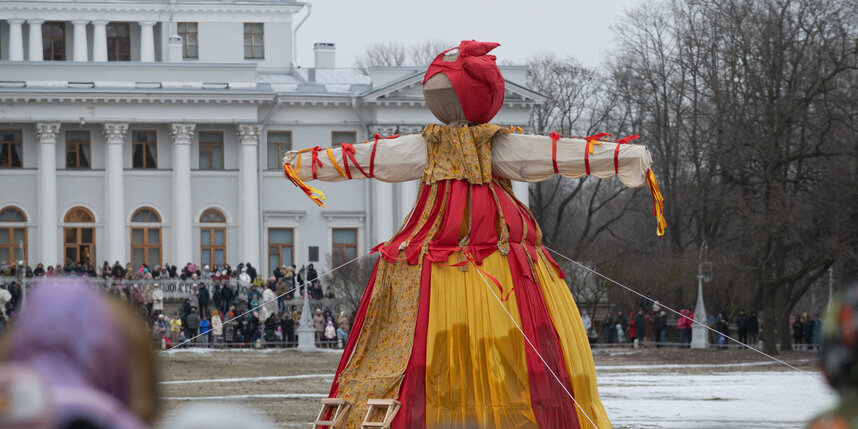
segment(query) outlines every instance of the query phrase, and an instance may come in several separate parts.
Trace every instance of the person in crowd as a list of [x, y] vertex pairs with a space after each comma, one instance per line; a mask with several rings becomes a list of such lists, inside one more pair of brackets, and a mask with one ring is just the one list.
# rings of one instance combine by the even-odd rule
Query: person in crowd
[[151, 289], [151, 304], [152, 314], [156, 316], [163, 313], [164, 309], [164, 294], [159, 284], [154, 282]]
[[643, 308], [639, 308], [637, 314], [632, 317], [634, 317], [635, 325], [636, 337], [639, 345], [646, 346], [645, 342], [646, 322]]
[[813, 334], [813, 338], [812, 342], [816, 350], [820, 350], [821, 345], [822, 341], [822, 327], [823, 321], [817, 315], [815, 319], [816, 319], [814, 326]]
[[616, 323], [611, 313], [608, 313], [607, 317], [603, 322], [603, 333], [602, 337], [605, 344], [609, 344], [613, 343], [615, 328]]
[[[616, 322], [621, 325], [623, 331], [625, 334], [628, 330], [628, 320], [625, 315], [623, 311], [618, 311], [617, 313]], [[620, 340], [617, 341], [621, 343], [625, 341], [619, 341]], [[624, 338], [625, 340], [625, 336], [624, 334]]]
[[204, 280], [208, 280], [212, 278], [212, 273], [209, 265], [205, 265], [201, 271], [200, 273], [200, 277]]
[[[307, 280], [306, 275], [306, 269], [304, 265], [302, 265], [302, 267], [297, 272], [297, 283], [299, 283], [295, 286], [299, 286], [303, 288], [304, 284]], [[293, 265], [293, 269], [297, 266]]]
[[637, 336], [636, 324], [635, 313], [631, 312], [629, 316], [629, 324], [628, 333], [630, 341], [635, 347], [638, 345]]
[[321, 345], [323, 335], [325, 326], [325, 321], [322, 310], [319, 308], [317, 308], [315, 313], [313, 316], [313, 321], [316, 339], [317, 347], [320, 347]]
[[348, 339], [348, 335], [350, 331], [350, 321], [344, 310], [341, 310], [337, 320], [337, 335], [338, 341], [345, 345]]
[[235, 291], [230, 284], [228, 279], [224, 281], [221, 287], [221, 296], [222, 306], [221, 311], [226, 312], [230, 309], [233, 304], [233, 300], [235, 296]]
[[201, 320], [195, 306], [191, 306], [190, 312], [186, 315], [186, 334], [188, 341], [192, 343], [196, 342], [195, 338], [198, 334], [198, 330], [200, 325]]
[[170, 325], [164, 314], [159, 314], [157, 317], [157, 322], [155, 323], [158, 327], [160, 333], [162, 337], [167, 337], [169, 333]]
[[659, 314], [655, 319], [654, 324], [655, 333], [656, 335], [657, 347], [662, 347], [667, 341], [666, 329], [667, 325], [667, 319], [666, 312], [662, 310]]
[[807, 313], [805, 311], [802, 316], [803, 328], [803, 340], [806, 346], [806, 350], [813, 350], [813, 344], [814, 342], [813, 335], [815, 324], [816, 323], [813, 319], [809, 318]]
[[[141, 429], [153, 423], [157, 412], [157, 384], [154, 352], [150, 338], [139, 319], [127, 308], [84, 283], [72, 279], [41, 284], [28, 295], [28, 310], [19, 315], [0, 351], [0, 375], [8, 378], [28, 373], [32, 378], [26, 381], [28, 388], [38, 386], [44, 394], [29, 397], [25, 400], [33, 407], [32, 399], [42, 398], [41, 427], [74, 428], [106, 428]], [[9, 404], [10, 398], [4, 395], [4, 403]], [[20, 392], [20, 389], [10, 389], [6, 392]]]
[[174, 313], [174, 316], [170, 320], [170, 325], [169, 336], [172, 343], [176, 344], [178, 340], [179, 336], [183, 331], [182, 319], [178, 311]]
[[801, 320], [800, 315], [795, 315], [794, 320], [792, 324], [793, 336], [793, 348], [796, 350], [800, 350], [803, 343], [804, 325]]
[[276, 314], [271, 314], [264, 320], [263, 325], [263, 338], [266, 344], [271, 345], [277, 341], [276, 335], [279, 325], [279, 321]]
[[250, 277], [250, 282], [252, 283], [253, 282], [257, 279], [258, 275], [257, 270], [253, 267], [252, 266], [250, 262], [247, 262], [245, 266], [246, 271], [249, 277]]
[[333, 322], [332, 318], [328, 317], [325, 323], [324, 333], [325, 345], [326, 348], [331, 348], [334, 346], [336, 338], [336, 329]]
[[269, 318], [277, 314], [277, 297], [274, 291], [266, 287], [263, 292], [261, 298], [259, 305], [260, 320], [264, 323]]
[[198, 294], [198, 298], [200, 313], [201, 316], [208, 315], [209, 313], [210, 292], [206, 284], [202, 283], [199, 288]]
[[204, 346], [204, 347], [208, 347], [210, 334], [211, 334], [211, 324], [206, 314], [203, 314], [199, 323], [199, 332], [200, 338]]
[[307, 268], [306, 277], [306, 281], [312, 284], [312, 283], [317, 281], [318, 279], [318, 274], [313, 264], [309, 264]]
[[251, 278], [249, 274], [247, 273], [247, 269], [243, 267], [240, 269], [239, 280], [245, 283], [251, 283]]
[[151, 317], [157, 318], [157, 315], [154, 315], [153, 312], [154, 300], [153, 302], [154, 287], [150, 286], [146, 286], [143, 295], [143, 299], [147, 314]]
[[199, 308], [199, 287], [197, 283], [193, 283], [189, 292], [188, 298], [191, 307]]
[[653, 315], [651, 311], [646, 311], [645, 316], [645, 342], [647, 348], [655, 342], [655, 321]]
[[617, 343], [622, 344], [626, 342], [625, 332], [621, 323], [619, 321], [615, 324]]
[[223, 332], [223, 323], [219, 313], [216, 309], [211, 314], [211, 343], [213, 347], [217, 347], [222, 342]]
[[282, 312], [279, 317], [279, 321], [285, 347], [293, 347], [295, 344], [295, 325], [290, 312]]
[[34, 276], [37, 277], [42, 277], [45, 275], [45, 271], [44, 267], [42, 263], [38, 263], [36, 267], [33, 272]]
[[215, 279], [213, 284], [211, 293], [212, 297], [212, 302], [215, 310], [221, 312], [223, 311], [222, 302], [222, 287], [219, 278]]
[[757, 343], [757, 338], [759, 331], [759, 322], [758, 317], [756, 312], [752, 311], [748, 319], [747, 324], [748, 334], [752, 345], [756, 347]]
[[718, 333], [717, 336], [717, 344], [719, 349], [728, 349], [727, 341], [727, 337], [729, 336], [729, 321], [726, 311], [721, 311], [717, 319], [715, 328]]
[[680, 349], [684, 347], [686, 337], [688, 328], [688, 322], [687, 313], [685, 309], [680, 309], [680, 317], [678, 317], [676, 326], [679, 336]]
[[590, 317], [587, 312], [588, 311], [583, 311], [581, 315], [584, 328], [589, 337], [592, 326], [592, 321]]

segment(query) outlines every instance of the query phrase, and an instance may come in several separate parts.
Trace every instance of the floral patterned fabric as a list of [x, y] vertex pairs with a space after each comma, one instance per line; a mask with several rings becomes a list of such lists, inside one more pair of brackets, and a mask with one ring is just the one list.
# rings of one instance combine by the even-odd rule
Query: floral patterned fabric
[[504, 128], [491, 124], [484, 124], [467, 127], [454, 127], [431, 124], [426, 126], [422, 134], [427, 144], [427, 160], [423, 175], [422, 182], [429, 184], [450, 179], [462, 179], [474, 184], [483, 184], [491, 182], [492, 176], [492, 154], [491, 149], [492, 137], [499, 132], [507, 132]]
[[371, 398], [394, 399], [398, 397], [403, 375], [412, 350], [420, 287], [422, 265], [409, 265], [404, 260], [392, 264], [379, 259], [379, 270], [365, 318], [360, 337], [348, 365], [340, 376], [340, 391], [338, 395], [353, 405], [349, 415], [347, 428], [360, 427], [368, 407], [366, 401]]

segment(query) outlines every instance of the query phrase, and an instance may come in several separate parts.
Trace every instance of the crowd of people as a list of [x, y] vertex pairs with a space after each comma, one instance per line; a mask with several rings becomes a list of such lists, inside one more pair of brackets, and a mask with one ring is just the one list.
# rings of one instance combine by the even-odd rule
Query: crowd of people
[[[670, 319], [659, 303], [650, 299], [648, 292], [641, 300], [636, 311], [628, 313], [623, 311], [609, 312], [596, 323], [586, 311], [582, 312], [582, 320], [591, 342], [595, 344], [616, 345], [630, 345], [644, 347], [654, 346], [659, 347], [669, 345], [690, 348], [695, 317], [694, 311], [687, 309], [680, 309], [680, 315]], [[712, 329], [707, 331], [709, 340], [716, 348], [725, 349], [731, 344], [730, 337], [737, 340], [742, 344], [736, 344], [740, 349], [748, 345], [757, 348], [761, 325], [757, 312], [746, 313], [743, 308], [730, 318], [726, 310], [715, 314], [707, 314], [706, 325]], [[794, 350], [818, 350], [821, 339], [821, 322], [805, 313], [801, 315], [796, 315], [790, 325], [792, 332]], [[675, 325], [675, 333], [667, 334]]]
[[[298, 269], [295, 265], [275, 267], [267, 281], [260, 277], [256, 268], [250, 263], [241, 263], [233, 269], [229, 264], [222, 267], [189, 263], [180, 269], [172, 265], [149, 267], [145, 264], [135, 268], [130, 264], [121, 265], [118, 261], [111, 266], [106, 261], [102, 267], [68, 261], [55, 267], [38, 264], [35, 269], [25, 267], [24, 276], [32, 280], [59, 278], [103, 279], [103, 287], [108, 294], [128, 303], [147, 320], [151, 335], [165, 347], [176, 345], [191, 346], [251, 347], [261, 343], [267, 346], [294, 347], [297, 343], [297, 330], [300, 325], [301, 311], [296, 304], [287, 309], [287, 302], [306, 293], [310, 299], [334, 298], [332, 293], [325, 294], [318, 273], [312, 263]], [[348, 336], [350, 321], [344, 310], [334, 315], [331, 308], [319, 308], [311, 317], [318, 347], [342, 347]], [[0, 287], [0, 330], [20, 309], [23, 298], [22, 286], [17, 280]], [[187, 295], [177, 300], [174, 292], [168, 300], [161, 284], [168, 280], [184, 280], [186, 287], [190, 285]], [[0, 276], [16, 279], [21, 273], [15, 265], [0, 267]]]

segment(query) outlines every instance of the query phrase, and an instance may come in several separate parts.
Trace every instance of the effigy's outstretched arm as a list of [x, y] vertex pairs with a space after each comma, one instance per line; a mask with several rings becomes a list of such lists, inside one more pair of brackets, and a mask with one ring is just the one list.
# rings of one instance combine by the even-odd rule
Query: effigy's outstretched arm
[[629, 187], [640, 187], [647, 183], [647, 174], [653, 162], [647, 148], [641, 145], [604, 142], [594, 140], [589, 143], [583, 138], [559, 138], [555, 140], [548, 136], [517, 134], [499, 134], [494, 137], [493, 146], [492, 168], [495, 175], [513, 180], [528, 182], [536, 182], [544, 180], [556, 174], [571, 178], [577, 178], [590, 175], [600, 178], [607, 178], [617, 175], [623, 184]]
[[625, 186], [638, 187], [648, 184], [651, 190], [657, 224], [657, 235], [663, 235], [666, 224], [663, 215], [663, 200], [654, 175], [651, 169], [652, 159], [647, 147], [627, 143], [630, 138], [622, 139], [618, 142], [599, 141], [595, 139], [571, 138], [562, 138], [558, 135], [546, 136], [505, 133], [494, 136], [492, 147], [492, 168], [495, 175], [516, 181], [535, 182], [544, 180], [555, 174], [560, 174], [566, 177], [575, 178], [591, 175], [600, 178], [607, 178], [616, 175]]
[[323, 206], [324, 196], [322, 192], [309, 186], [305, 182], [316, 180], [335, 182], [347, 180], [371, 178], [386, 182], [404, 182], [421, 178], [426, 162], [426, 143], [421, 134], [413, 134], [386, 138], [379, 138], [359, 144], [343, 144], [339, 147], [331, 148], [315, 147], [286, 153], [283, 160], [284, 174], [297, 186], [319, 205]]

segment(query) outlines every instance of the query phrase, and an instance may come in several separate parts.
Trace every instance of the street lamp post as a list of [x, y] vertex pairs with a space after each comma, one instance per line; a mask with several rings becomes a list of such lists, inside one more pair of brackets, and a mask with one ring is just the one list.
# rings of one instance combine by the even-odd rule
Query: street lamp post
[[707, 266], [707, 273], [704, 275], [704, 268], [703, 253], [705, 249], [708, 254], [708, 244], [704, 241], [701, 246], [698, 263], [698, 294], [697, 301], [694, 313], [694, 321], [697, 322], [692, 325], [692, 337], [691, 348], [696, 349], [704, 349], [708, 347], [708, 333], [706, 328], [707, 318], [703, 296], [703, 282], [711, 282], [711, 266], [709, 262], [706, 262]]

